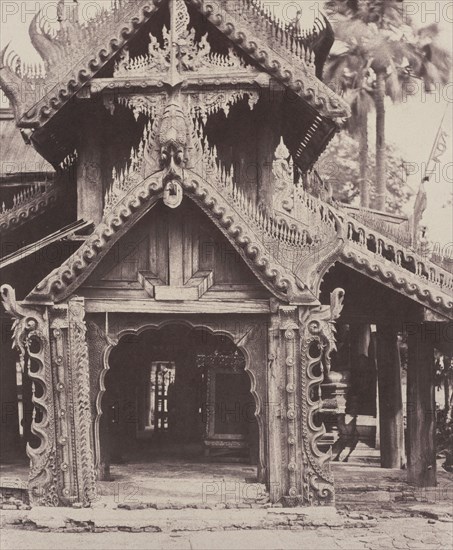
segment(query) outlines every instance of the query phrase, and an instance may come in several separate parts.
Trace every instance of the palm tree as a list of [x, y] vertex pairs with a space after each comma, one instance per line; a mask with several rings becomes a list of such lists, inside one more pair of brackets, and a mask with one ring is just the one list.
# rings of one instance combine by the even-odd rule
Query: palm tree
[[[325, 3], [327, 11], [335, 16], [334, 26], [337, 37], [346, 46], [342, 56], [338, 56], [331, 74], [341, 78], [340, 70], [353, 69], [356, 78], [352, 79], [350, 90], [356, 93], [348, 96], [357, 102], [360, 97], [360, 109], [356, 109], [358, 115], [353, 126], [360, 126], [363, 122], [363, 111], [370, 112], [369, 103], [364, 100], [367, 95], [371, 96], [376, 115], [376, 208], [384, 211], [386, 192], [385, 98], [389, 97], [394, 102], [401, 101], [405, 94], [416, 90], [406, 84], [414, 78], [420, 78], [428, 90], [436, 82], [445, 84], [450, 76], [451, 54], [437, 45], [439, 28], [434, 24], [417, 31], [411, 21], [404, 17], [404, 0], [330, 0]], [[363, 206], [369, 206], [368, 193], [364, 189], [361, 193]]]
[[370, 73], [363, 50], [359, 42], [350, 44], [340, 52], [333, 54], [325, 68], [325, 80], [333, 84], [336, 91], [341, 93], [351, 108], [351, 115], [347, 127], [351, 135], [358, 138], [359, 148], [359, 165], [360, 169], [358, 185], [360, 193], [360, 204], [364, 207], [370, 207], [370, 198], [367, 169], [368, 165], [368, 116], [374, 105], [372, 96], [373, 90], [370, 80]]

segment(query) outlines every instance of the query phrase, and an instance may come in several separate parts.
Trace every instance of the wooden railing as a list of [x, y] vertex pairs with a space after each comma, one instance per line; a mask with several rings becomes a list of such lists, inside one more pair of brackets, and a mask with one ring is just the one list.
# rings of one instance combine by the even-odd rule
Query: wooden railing
[[[307, 216], [310, 226], [314, 223], [328, 223], [338, 231], [338, 219], [341, 223], [343, 237], [348, 245], [352, 247], [358, 252], [373, 258], [376, 263], [383, 264], [396, 268], [399, 272], [404, 271], [411, 278], [417, 279], [425, 283], [434, 285], [446, 293], [453, 290], [453, 274], [436, 264], [429, 259], [418, 254], [407, 246], [398, 242], [390, 236], [386, 235], [354, 218], [338, 207], [333, 206], [320, 199], [312, 197], [301, 188], [296, 186], [295, 199], [295, 207], [296, 217], [299, 221], [303, 216]], [[298, 212], [298, 204], [302, 206]]]
[[34, 201], [38, 197], [39, 197], [45, 193], [47, 189], [47, 184], [35, 183], [30, 185], [13, 195], [12, 203], [8, 207], [3, 200], [1, 207], [0, 217], [9, 213], [16, 209], [21, 207], [26, 204]]
[[373, 229], [368, 227], [357, 220], [340, 212], [339, 214], [346, 228], [346, 236], [348, 245], [360, 252], [369, 256], [373, 256], [378, 263], [383, 263], [401, 270], [405, 271], [410, 277], [414, 277], [426, 283], [432, 284], [447, 292], [453, 290], [453, 276], [449, 272], [408, 248], [403, 246], [387, 236], [385, 236]]
[[14, 195], [12, 203], [9, 207], [2, 202], [0, 214], [0, 232], [5, 232], [15, 228], [54, 205], [57, 199], [59, 189], [51, 183], [44, 184], [34, 184]]

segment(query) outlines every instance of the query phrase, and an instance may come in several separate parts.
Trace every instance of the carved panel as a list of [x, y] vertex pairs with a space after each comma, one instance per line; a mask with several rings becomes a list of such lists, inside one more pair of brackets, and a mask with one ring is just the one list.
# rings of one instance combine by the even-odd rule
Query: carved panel
[[85, 504], [92, 502], [96, 495], [96, 491], [91, 433], [92, 422], [91, 411], [88, 349], [86, 339], [86, 326], [84, 318], [85, 314], [83, 298], [72, 298], [68, 304], [69, 342], [69, 360], [72, 379], [75, 441], [77, 450], [76, 456], [77, 460], [77, 479], [79, 500]]
[[16, 303], [14, 290], [5, 284], [1, 289], [3, 304], [8, 313], [14, 317], [14, 345], [28, 363], [29, 375], [32, 381], [32, 393], [33, 413], [31, 431], [38, 441], [38, 446], [28, 444], [27, 453], [30, 458], [29, 488], [31, 501], [35, 504], [48, 506], [67, 505], [76, 501], [88, 504], [95, 498], [95, 488], [91, 437], [90, 439], [91, 421], [88, 353], [85, 334], [83, 299], [74, 298], [66, 305], [41, 307]]
[[284, 382], [284, 402], [281, 413], [281, 418], [285, 425], [282, 434], [285, 440], [286, 454], [287, 459], [282, 474], [286, 479], [284, 494], [292, 499], [301, 495], [302, 464], [300, 460], [300, 446], [298, 426], [300, 422], [300, 417], [298, 393], [296, 389], [299, 376], [297, 369], [298, 356], [297, 343], [299, 336], [299, 327], [297, 321], [297, 306], [280, 306], [280, 329], [282, 333], [281, 344], [281, 367], [284, 372], [282, 378]]
[[53, 385], [52, 389], [55, 403], [56, 449], [60, 475], [60, 480], [58, 492], [61, 503], [66, 504], [78, 500], [77, 490], [75, 482], [77, 470], [76, 457], [76, 451], [74, 445], [74, 417], [72, 397], [72, 382], [69, 364], [67, 309], [65, 305], [49, 310], [51, 361], [49, 367], [52, 371]]

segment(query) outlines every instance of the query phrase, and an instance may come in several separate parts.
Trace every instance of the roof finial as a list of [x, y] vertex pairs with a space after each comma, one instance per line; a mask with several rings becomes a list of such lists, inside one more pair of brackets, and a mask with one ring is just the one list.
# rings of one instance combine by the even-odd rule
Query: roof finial
[[275, 159], [278, 160], [283, 159], [287, 160], [290, 156], [290, 153], [286, 146], [284, 142], [283, 138], [282, 136], [279, 144], [275, 151]]

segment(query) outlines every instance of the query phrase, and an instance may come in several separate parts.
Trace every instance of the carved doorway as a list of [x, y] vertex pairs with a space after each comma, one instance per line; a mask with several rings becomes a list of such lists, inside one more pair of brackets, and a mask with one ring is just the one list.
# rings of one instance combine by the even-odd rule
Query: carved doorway
[[162, 328], [145, 330], [137, 335], [126, 334], [111, 351], [108, 359], [109, 369], [105, 378], [106, 391], [102, 399], [102, 415], [100, 422], [101, 476], [105, 479], [109, 477], [116, 464], [155, 463], [163, 459], [170, 461], [179, 460], [203, 463], [217, 461], [256, 464], [258, 452], [258, 428], [255, 416], [255, 402], [250, 390], [250, 380], [245, 370], [246, 362], [244, 355], [227, 336], [212, 334], [210, 330], [179, 324], [169, 324]]

